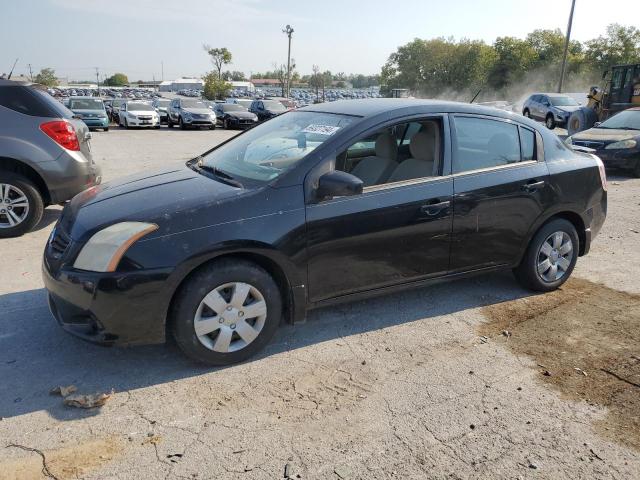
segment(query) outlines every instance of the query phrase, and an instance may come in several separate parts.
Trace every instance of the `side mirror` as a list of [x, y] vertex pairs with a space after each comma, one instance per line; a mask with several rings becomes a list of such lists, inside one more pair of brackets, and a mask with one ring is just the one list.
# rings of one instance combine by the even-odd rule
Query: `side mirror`
[[319, 178], [318, 185], [316, 190], [317, 196], [321, 199], [339, 196], [351, 196], [363, 193], [363, 181], [358, 177], [342, 171], [334, 170], [323, 175]]
[[597, 127], [601, 125], [602, 123], [603, 122], [598, 122], [600, 121], [594, 123], [594, 127]]

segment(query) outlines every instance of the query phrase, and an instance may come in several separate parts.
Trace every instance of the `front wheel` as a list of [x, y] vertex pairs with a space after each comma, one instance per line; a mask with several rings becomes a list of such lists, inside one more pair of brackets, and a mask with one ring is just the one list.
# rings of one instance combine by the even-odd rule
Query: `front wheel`
[[547, 128], [551, 130], [555, 128], [556, 127], [556, 123], [552, 115], [550, 114], [548, 114], [545, 120], [545, 124]]
[[182, 117], [179, 117], [179, 125], [180, 129], [185, 130], [186, 128], [186, 126], [184, 122], [183, 121]]
[[535, 291], [545, 292], [554, 290], [561, 286], [570, 276], [576, 264], [579, 250], [579, 239], [575, 228], [572, 223], [564, 219], [555, 219], [544, 225], [536, 234], [531, 241], [519, 266], [513, 270], [518, 281], [525, 287]]
[[267, 344], [275, 332], [280, 322], [282, 313], [282, 302], [279, 289], [273, 278], [263, 269], [257, 265], [243, 260], [224, 259], [213, 263], [194, 274], [181, 288], [177, 295], [171, 318], [173, 333], [178, 345], [187, 356], [199, 362], [210, 365], [225, 365], [240, 362], [255, 354]]
[[173, 122], [172, 122], [170, 117], [168, 117], [167, 120], [167, 124], [168, 128], [173, 128], [174, 125]]
[[44, 214], [44, 204], [42, 196], [37, 188], [30, 180], [23, 176], [12, 172], [0, 172], [0, 238], [20, 236], [29, 231], [38, 224]]
[[525, 109], [523, 113], [523, 117], [524, 116], [527, 118], [531, 118], [530, 113], [528, 109]]

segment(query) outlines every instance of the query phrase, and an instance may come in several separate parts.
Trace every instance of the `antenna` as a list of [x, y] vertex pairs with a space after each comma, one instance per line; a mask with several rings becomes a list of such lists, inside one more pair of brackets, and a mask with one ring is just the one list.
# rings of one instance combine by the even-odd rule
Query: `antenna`
[[16, 58], [16, 59], [10, 72], [7, 78], [8, 79], [10, 79], [17, 63], [19, 59], [20, 58]]

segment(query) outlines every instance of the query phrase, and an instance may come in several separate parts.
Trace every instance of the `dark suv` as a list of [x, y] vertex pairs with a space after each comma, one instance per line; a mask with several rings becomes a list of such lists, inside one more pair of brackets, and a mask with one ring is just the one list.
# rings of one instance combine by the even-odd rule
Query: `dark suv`
[[100, 170], [92, 159], [90, 143], [91, 135], [87, 126], [83, 121], [75, 118], [73, 113], [48, 94], [29, 84], [0, 79], [0, 237], [19, 236], [31, 230], [40, 220], [47, 205], [65, 202], [81, 191], [100, 182]]
[[267, 120], [287, 111], [287, 108], [280, 102], [276, 100], [270, 100], [267, 99], [263, 100], [254, 100], [249, 108], [249, 112], [254, 113], [258, 117], [258, 121], [262, 121]]
[[556, 126], [565, 127], [572, 112], [576, 111], [580, 108], [580, 104], [573, 98], [567, 95], [557, 94], [546, 94], [533, 94], [526, 100], [523, 106], [523, 116], [537, 120], [544, 121], [547, 128], [554, 129]]

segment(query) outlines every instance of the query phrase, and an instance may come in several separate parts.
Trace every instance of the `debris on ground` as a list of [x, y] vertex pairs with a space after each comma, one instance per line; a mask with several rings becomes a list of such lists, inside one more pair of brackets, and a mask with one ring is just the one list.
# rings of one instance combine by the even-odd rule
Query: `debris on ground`
[[345, 480], [351, 477], [351, 471], [345, 466], [338, 466], [334, 468], [334, 472], [341, 480]]
[[480, 339], [481, 343], [483, 343], [483, 344], [488, 342], [489, 338], [486, 336], [481, 336]]
[[64, 397], [64, 404], [68, 406], [87, 409], [91, 408], [102, 407], [113, 394], [115, 392], [111, 391], [110, 393], [99, 393], [83, 395], [83, 394], [71, 395]]
[[286, 479], [290, 478], [291, 474], [291, 465], [288, 463], [286, 463], [284, 469], [284, 478]]
[[77, 387], [74, 385], [70, 385], [68, 386], [57, 386], [50, 390], [50, 395], [59, 395], [63, 397], [66, 397], [71, 394], [77, 391]]
[[587, 372], [586, 372], [583, 370], [577, 367], [574, 367], [574, 370], [578, 372], [579, 373], [580, 373], [585, 376], [588, 376]]
[[511, 336], [511, 332], [507, 330], [504, 330], [500, 333], [504, 336], [507, 337], [507, 338]]

